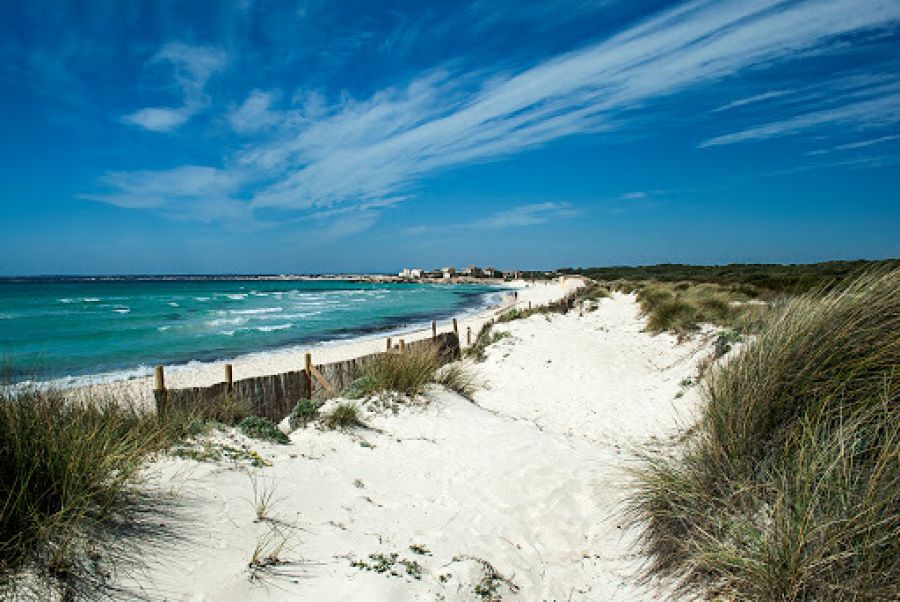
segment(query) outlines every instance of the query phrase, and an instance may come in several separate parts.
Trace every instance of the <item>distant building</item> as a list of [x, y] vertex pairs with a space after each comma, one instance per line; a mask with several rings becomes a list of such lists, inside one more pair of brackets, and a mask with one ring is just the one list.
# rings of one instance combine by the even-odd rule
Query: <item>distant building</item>
[[477, 266], [471, 265], [462, 269], [459, 273], [463, 276], [475, 276], [479, 270]]
[[444, 279], [448, 279], [452, 277], [456, 274], [456, 271], [454, 267], [443, 267], [441, 271], [442, 271], [442, 275]]
[[423, 270], [416, 268], [405, 268], [398, 274], [400, 278], [409, 279], [418, 279], [422, 277]]
[[521, 278], [521, 272], [517, 271], [503, 271], [502, 274], [504, 279], [511, 280]]
[[486, 267], [481, 270], [482, 275], [485, 277], [492, 278], [496, 276], [497, 272], [498, 271], [494, 268], [490, 267]]

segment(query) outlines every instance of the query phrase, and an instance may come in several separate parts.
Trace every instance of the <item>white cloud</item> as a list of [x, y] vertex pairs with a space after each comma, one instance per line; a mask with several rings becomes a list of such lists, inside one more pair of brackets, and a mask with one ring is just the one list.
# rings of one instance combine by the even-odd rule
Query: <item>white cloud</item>
[[790, 135], [827, 124], [848, 124], [859, 129], [883, 127], [900, 122], [900, 92], [875, 99], [856, 102], [840, 107], [811, 112], [709, 139], [700, 144], [701, 147], [709, 147]]
[[[604, 41], [553, 58], [513, 74], [488, 69], [470, 74], [433, 71], [404, 86], [384, 89], [361, 101], [345, 96], [329, 105], [316, 93], [294, 95], [301, 107], [273, 108], [274, 98], [255, 91], [232, 116], [237, 129], [267, 133], [228, 158], [229, 169], [253, 173], [256, 181], [266, 183], [251, 196], [250, 207], [315, 212], [339, 206], [351, 207], [407, 193], [418, 180], [437, 171], [474, 162], [492, 161], [570, 135], [613, 130], [622, 126], [635, 111], [646, 109], [663, 98], [736, 76], [752, 67], [757, 75], [777, 63], [834, 50], [840, 37], [852, 33], [860, 43], [896, 25], [900, 17], [900, 2], [827, 0], [792, 2], [781, 0], [696, 0], [654, 16]], [[898, 98], [886, 93], [879, 99], [873, 91], [865, 101], [839, 97], [832, 104], [849, 100], [849, 105], [820, 107], [818, 111], [707, 140], [707, 146], [775, 136], [831, 123], [850, 123], [861, 118], [872, 124], [893, 123]], [[197, 61], [195, 69], [181, 68], [195, 95], [202, 94], [202, 85], [219, 63], [212, 59]], [[732, 107], [765, 100], [759, 95], [731, 103]], [[535, 218], [521, 213], [521, 221]]]
[[228, 115], [229, 124], [236, 132], [245, 134], [258, 132], [274, 126], [280, 122], [281, 118], [278, 113], [269, 109], [276, 97], [276, 93], [254, 90], [239, 107], [235, 108]]
[[809, 152], [808, 155], [822, 155], [838, 151], [853, 150], [861, 148], [865, 148], [876, 145], [900, 139], [900, 134], [879, 137], [835, 146], [828, 149], [821, 149]]
[[183, 109], [155, 108], [145, 108], [123, 117], [123, 121], [130, 124], [139, 126], [152, 131], [161, 132], [166, 132], [175, 129], [184, 123], [189, 118], [189, 113]]
[[174, 81], [181, 91], [183, 99], [182, 107], [151, 107], [140, 109], [122, 118], [123, 122], [157, 132], [163, 132], [175, 130], [184, 123], [194, 114], [209, 105], [209, 99], [204, 90], [207, 82], [212, 75], [224, 68], [226, 61], [226, 54], [218, 49], [200, 46], [194, 46], [178, 43], [170, 43], [163, 46], [148, 63], [152, 66], [164, 63], [172, 67]]
[[794, 91], [788, 90], [776, 90], [736, 100], [718, 107], [712, 111], [713, 113], [725, 111], [740, 107], [781, 97], [791, 94]]
[[543, 202], [516, 206], [505, 210], [493, 213], [485, 217], [462, 223], [447, 223], [439, 225], [422, 225], [410, 227], [404, 231], [409, 235], [421, 235], [436, 231], [445, 231], [449, 229], [483, 229], [496, 230], [537, 225], [574, 217], [579, 215], [579, 211], [566, 202]]
[[574, 217], [577, 213], [568, 203], [554, 202], [541, 203], [518, 206], [508, 210], [499, 212], [487, 217], [475, 221], [470, 225], [476, 228], [501, 229], [542, 224], [554, 220]]

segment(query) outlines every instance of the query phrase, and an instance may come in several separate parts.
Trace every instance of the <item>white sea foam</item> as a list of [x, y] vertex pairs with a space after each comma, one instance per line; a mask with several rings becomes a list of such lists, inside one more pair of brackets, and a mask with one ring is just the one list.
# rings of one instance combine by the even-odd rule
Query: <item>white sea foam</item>
[[196, 297], [194, 298], [196, 301], [205, 302], [210, 300], [210, 297]]
[[226, 294], [225, 296], [230, 299], [233, 300], [242, 300], [246, 299], [248, 295], [246, 294], [240, 293], [238, 294]]
[[164, 325], [166, 326], [159, 326], [157, 331], [164, 332], [170, 329], [172, 327], [168, 325]]
[[288, 329], [292, 328], [292, 324], [287, 323], [285, 324], [281, 324], [269, 326], [261, 326], [254, 328], [260, 332], [269, 332]]
[[114, 308], [112, 311], [117, 313], [124, 314], [130, 313], [130, 308]]
[[269, 307], [267, 308], [248, 309], [242, 310], [229, 310], [228, 313], [236, 315], [250, 315], [265, 314], [282, 312], [285, 309], [282, 307]]
[[169, 302], [168, 305], [172, 307], [180, 307], [178, 303], [174, 302]]

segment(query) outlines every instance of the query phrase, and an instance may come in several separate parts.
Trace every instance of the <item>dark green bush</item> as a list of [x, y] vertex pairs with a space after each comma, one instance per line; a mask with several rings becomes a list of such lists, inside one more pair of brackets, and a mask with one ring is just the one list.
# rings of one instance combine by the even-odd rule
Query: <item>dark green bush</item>
[[291, 442], [289, 437], [279, 429], [276, 425], [266, 418], [257, 416], [249, 416], [241, 421], [238, 425], [238, 429], [244, 434], [249, 437], [281, 444], [288, 444]]
[[321, 403], [306, 399], [301, 399], [295, 406], [292, 411], [290, 418], [290, 425], [292, 429], [306, 427], [308, 423], [317, 417]]

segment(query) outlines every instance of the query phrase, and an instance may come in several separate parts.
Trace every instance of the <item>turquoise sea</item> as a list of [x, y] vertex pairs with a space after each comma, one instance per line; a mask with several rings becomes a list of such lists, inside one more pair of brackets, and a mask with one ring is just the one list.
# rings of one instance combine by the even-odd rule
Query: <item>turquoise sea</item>
[[11, 381], [55, 379], [113, 372], [136, 374], [148, 373], [150, 366], [232, 358], [242, 354], [398, 330], [481, 308], [494, 301], [501, 290], [496, 286], [357, 282], [345, 280], [114, 280], [28, 279], [0, 282], [0, 366]]

